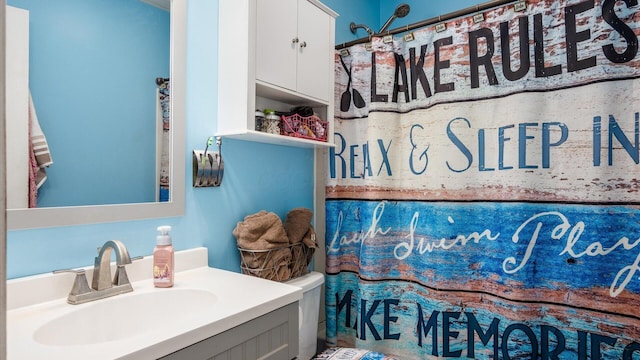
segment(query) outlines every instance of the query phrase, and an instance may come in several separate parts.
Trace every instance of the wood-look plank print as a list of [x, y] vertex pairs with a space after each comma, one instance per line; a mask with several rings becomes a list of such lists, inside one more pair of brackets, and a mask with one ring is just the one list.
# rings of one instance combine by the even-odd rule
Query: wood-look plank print
[[[510, 5], [484, 12], [485, 22], [474, 23], [471, 16], [450, 21], [441, 33], [430, 27], [413, 31], [413, 41], [373, 39], [370, 44], [352, 46], [347, 56], [336, 54], [335, 144], [328, 157], [326, 228], [327, 275], [326, 290], [328, 344], [363, 347], [409, 359], [452, 358], [511, 359], [640, 359], [640, 74], [638, 38], [640, 31], [640, 7], [636, 1], [530, 1], [525, 12], [514, 13]], [[353, 101], [356, 90], [366, 103]]]

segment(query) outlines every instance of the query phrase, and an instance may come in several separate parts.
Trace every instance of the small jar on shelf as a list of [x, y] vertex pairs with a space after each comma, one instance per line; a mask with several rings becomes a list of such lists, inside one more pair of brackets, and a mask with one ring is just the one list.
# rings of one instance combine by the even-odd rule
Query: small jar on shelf
[[276, 115], [276, 111], [271, 109], [264, 109], [265, 118], [263, 122], [263, 129], [262, 131], [273, 134], [280, 134], [280, 116]]
[[258, 131], [264, 131], [264, 125], [265, 115], [262, 111], [258, 110], [256, 110], [255, 113], [255, 130]]

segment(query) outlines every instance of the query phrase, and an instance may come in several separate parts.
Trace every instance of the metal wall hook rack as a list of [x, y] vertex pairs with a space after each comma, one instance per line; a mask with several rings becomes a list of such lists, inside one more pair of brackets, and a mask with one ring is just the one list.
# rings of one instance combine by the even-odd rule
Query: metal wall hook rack
[[224, 162], [221, 153], [221, 145], [222, 141], [220, 137], [215, 138], [218, 148], [218, 152], [208, 151], [210, 145], [212, 145], [214, 137], [209, 137], [206, 145], [205, 150], [193, 150], [193, 187], [216, 187], [220, 186], [223, 178], [224, 168]]

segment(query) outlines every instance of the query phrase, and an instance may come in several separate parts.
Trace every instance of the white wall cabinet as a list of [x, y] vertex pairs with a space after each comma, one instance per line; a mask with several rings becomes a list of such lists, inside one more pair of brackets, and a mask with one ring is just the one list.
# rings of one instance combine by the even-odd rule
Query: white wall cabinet
[[[317, 0], [236, 0], [219, 2], [219, 74], [217, 135], [247, 140], [303, 147], [325, 147], [333, 145], [333, 131], [334, 77], [333, 68], [334, 60], [335, 18], [337, 14]], [[285, 112], [300, 105], [312, 106], [321, 119], [328, 121], [327, 142], [270, 134], [255, 130], [255, 109], [271, 108]]]
[[333, 39], [328, 36], [331, 32], [332, 26], [331, 17], [320, 8], [306, 0], [282, 0], [274, 7], [272, 1], [258, 1], [257, 10], [256, 79], [261, 81], [288, 89], [324, 101], [329, 101], [329, 84], [333, 79], [326, 76], [330, 71], [332, 63], [327, 60], [327, 55], [333, 52]]

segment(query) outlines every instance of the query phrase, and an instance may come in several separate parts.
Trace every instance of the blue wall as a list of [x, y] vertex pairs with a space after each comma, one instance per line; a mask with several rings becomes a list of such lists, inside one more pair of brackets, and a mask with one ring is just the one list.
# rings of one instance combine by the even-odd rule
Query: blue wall
[[[9, 231], [7, 242], [7, 269], [9, 278], [46, 272], [56, 269], [91, 265], [97, 247], [109, 239], [119, 239], [125, 242], [132, 256], [151, 254], [155, 242], [156, 226], [164, 224], [173, 225], [174, 246], [179, 250], [205, 245], [209, 250], [209, 265], [218, 268], [239, 271], [239, 256], [231, 233], [237, 222], [242, 220], [244, 216], [265, 209], [284, 217], [289, 209], [296, 207], [313, 207], [313, 150], [228, 140], [223, 140], [223, 153], [225, 161], [224, 181], [220, 188], [186, 188], [186, 212], [184, 216], [176, 218], [31, 230]], [[204, 0], [189, 0], [187, 54], [187, 164], [191, 163], [191, 149], [202, 149], [207, 138], [216, 132], [217, 96], [217, 47], [218, 1]], [[336, 10], [340, 15], [336, 23], [336, 42], [344, 42], [360, 37], [361, 29], [355, 37], [348, 28], [351, 21], [362, 22], [378, 30], [380, 17], [386, 19], [396, 6], [396, 1], [380, 0], [380, 7], [384, 9], [382, 17], [370, 0], [347, 1], [341, 0], [324, 0], [326, 5]], [[422, 16], [419, 9], [428, 7], [419, 0], [406, 1], [413, 7], [407, 18], [414, 22], [467, 6], [461, 1], [429, 1], [428, 16]], [[186, 170], [186, 184], [192, 184], [191, 170], [189, 166]]]
[[47, 138], [54, 164], [47, 169], [48, 179], [39, 190], [38, 207], [105, 204], [156, 201], [156, 175], [155, 149], [156, 115], [156, 77], [169, 77], [170, 42], [169, 13], [139, 1], [115, 0], [61, 0], [43, 1], [9, 0], [8, 4], [29, 11], [30, 59], [30, 88], [41, 127]]
[[370, 28], [375, 32], [379, 27], [379, 7], [381, 2], [385, 2], [387, 0], [351, 0], [347, 1], [341, 0], [327, 0], [322, 2], [340, 15], [336, 20], [336, 38], [335, 40], [337, 44], [350, 41], [367, 36], [367, 32], [363, 29], [357, 29], [356, 33], [352, 34], [350, 30], [350, 23], [353, 22], [357, 24], [364, 24]]

